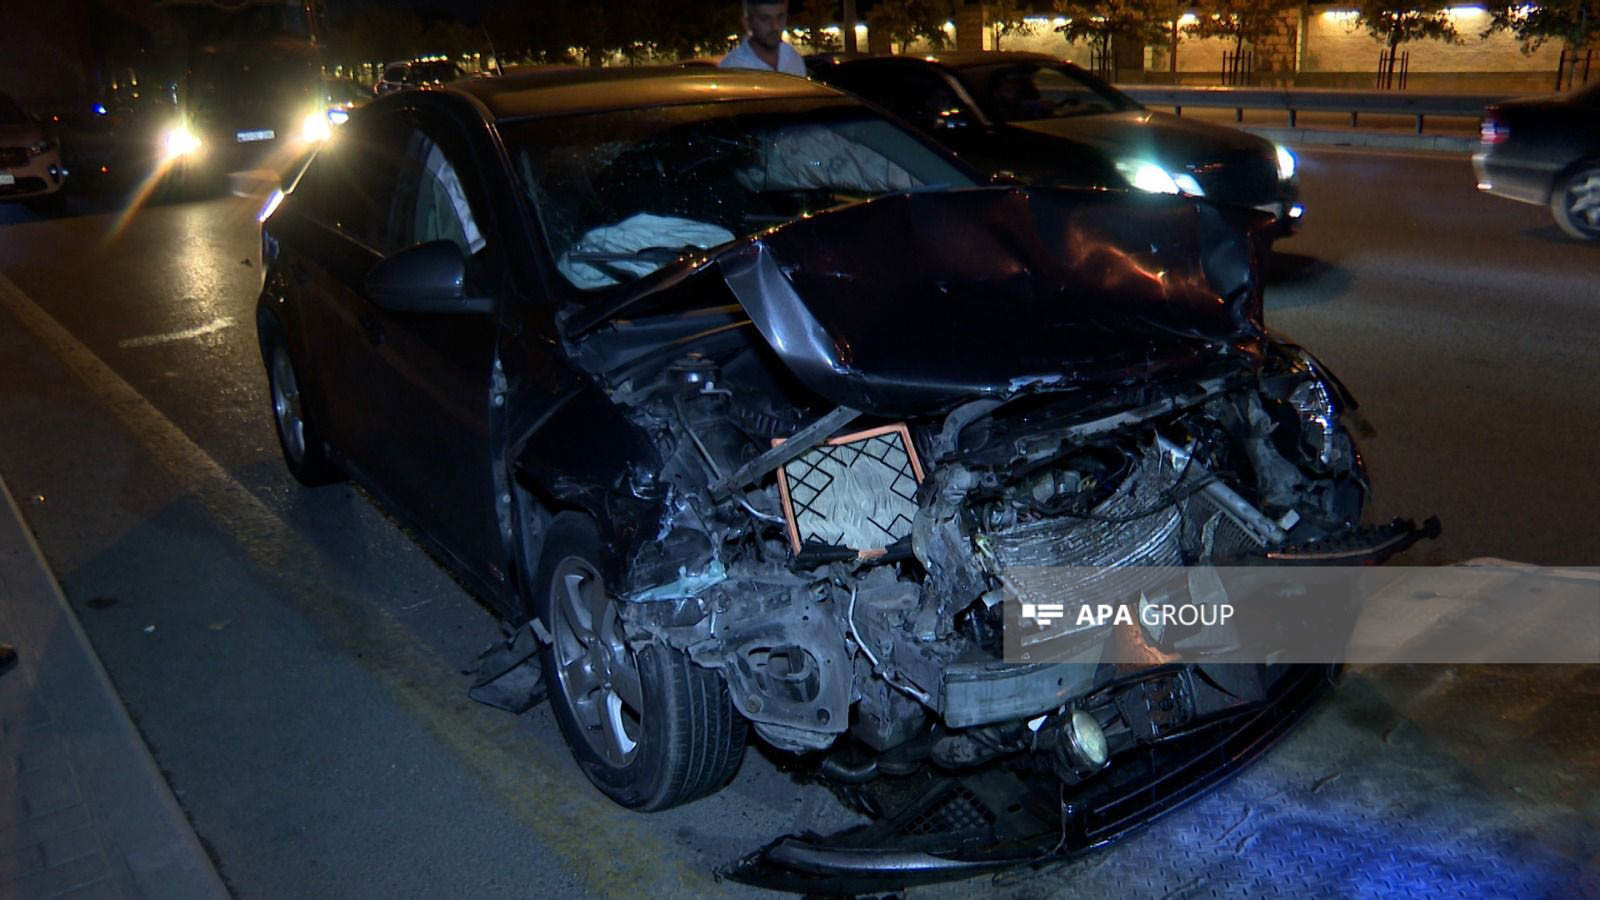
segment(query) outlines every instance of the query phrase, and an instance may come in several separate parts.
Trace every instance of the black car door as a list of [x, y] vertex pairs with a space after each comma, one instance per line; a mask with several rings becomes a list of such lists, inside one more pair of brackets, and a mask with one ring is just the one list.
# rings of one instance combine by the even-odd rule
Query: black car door
[[[495, 583], [505, 578], [498, 565], [497, 493], [491, 467], [490, 434], [497, 323], [493, 315], [402, 312], [383, 309], [366, 296], [347, 296], [355, 328], [344, 330], [344, 403], [361, 427], [351, 454], [356, 467], [374, 489], [468, 571]], [[468, 261], [467, 290], [483, 294], [504, 283], [502, 251], [486, 228], [484, 189], [462, 133], [445, 117], [412, 110], [398, 115], [384, 136], [395, 178], [383, 244], [391, 251], [441, 239], [455, 243]]]
[[389, 249], [390, 200], [395, 192], [399, 173], [398, 160], [389, 148], [400, 122], [393, 114], [376, 114], [354, 119], [333, 141], [321, 148], [287, 202], [296, 226], [287, 260], [288, 278], [298, 296], [295, 308], [303, 338], [308, 397], [315, 405], [319, 428], [338, 453], [360, 466], [365, 448], [371, 442], [369, 409], [350, 387], [366, 374], [351, 351], [362, 349], [361, 319], [369, 306], [360, 292], [364, 277]]

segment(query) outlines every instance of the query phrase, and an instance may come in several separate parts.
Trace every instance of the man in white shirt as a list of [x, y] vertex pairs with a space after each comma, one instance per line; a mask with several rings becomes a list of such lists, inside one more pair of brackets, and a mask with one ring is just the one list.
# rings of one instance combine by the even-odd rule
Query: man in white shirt
[[723, 58], [719, 65], [723, 68], [741, 68], [773, 71], [804, 77], [808, 74], [801, 56], [790, 45], [783, 41], [783, 33], [787, 24], [788, 0], [743, 0], [746, 37], [736, 49]]

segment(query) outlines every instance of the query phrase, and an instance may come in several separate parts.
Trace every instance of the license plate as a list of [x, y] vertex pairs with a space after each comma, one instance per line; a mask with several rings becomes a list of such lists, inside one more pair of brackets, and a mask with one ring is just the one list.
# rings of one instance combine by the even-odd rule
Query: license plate
[[15, 184], [15, 176], [8, 174], [0, 174], [0, 186], [11, 186]]
[[236, 133], [236, 140], [241, 143], [271, 140], [276, 137], [275, 131], [271, 130], [251, 130], [249, 131], [240, 131]]

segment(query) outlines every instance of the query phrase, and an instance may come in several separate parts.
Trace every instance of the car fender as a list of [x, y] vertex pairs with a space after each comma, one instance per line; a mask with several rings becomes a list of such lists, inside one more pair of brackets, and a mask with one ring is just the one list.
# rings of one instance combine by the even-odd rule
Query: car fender
[[[654, 480], [660, 468], [659, 454], [645, 434], [627, 418], [597, 385], [583, 384], [554, 401], [511, 447], [512, 477], [527, 499], [546, 515], [575, 510], [593, 519], [605, 544], [612, 549], [611, 565], [619, 567], [643, 541], [653, 539], [662, 506], [663, 489]], [[535, 552], [540, 542], [537, 536], [524, 535], [524, 552]], [[607, 576], [620, 580], [620, 567]], [[529, 557], [526, 565], [531, 569], [537, 558]], [[530, 520], [524, 514], [522, 527], [527, 528]]]

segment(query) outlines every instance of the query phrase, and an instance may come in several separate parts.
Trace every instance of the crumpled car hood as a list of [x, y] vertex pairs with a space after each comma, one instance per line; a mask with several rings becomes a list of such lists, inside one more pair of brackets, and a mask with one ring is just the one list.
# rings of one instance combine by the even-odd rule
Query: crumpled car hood
[[971, 398], [1137, 381], [1172, 367], [1214, 358], [1220, 348], [1260, 337], [1262, 322], [1256, 232], [1263, 218], [1176, 198], [1058, 189], [1001, 188], [889, 196], [791, 223], [719, 253], [715, 262], [757, 329], [803, 383], [835, 403], [875, 413], [900, 415], [932, 411]]

